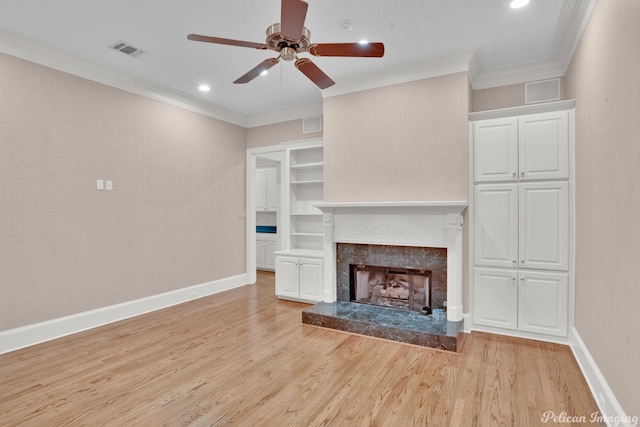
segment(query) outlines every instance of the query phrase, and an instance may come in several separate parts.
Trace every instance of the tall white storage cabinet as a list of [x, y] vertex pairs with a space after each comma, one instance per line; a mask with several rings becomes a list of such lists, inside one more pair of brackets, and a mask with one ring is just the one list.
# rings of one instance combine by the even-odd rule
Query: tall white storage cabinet
[[556, 103], [514, 109], [470, 114], [473, 189], [471, 209], [473, 217], [473, 234], [472, 320], [474, 327], [499, 332], [503, 330], [522, 332], [524, 336], [538, 336], [567, 337], [570, 311], [570, 298], [572, 239], [571, 219], [572, 209], [571, 161], [573, 154], [573, 101]]
[[287, 148], [285, 182], [288, 187], [288, 194], [282, 205], [283, 219], [283, 249], [276, 252], [276, 295], [281, 298], [310, 302], [318, 302], [322, 300], [324, 243], [323, 221], [323, 213], [312, 205], [323, 201], [323, 147], [321, 143], [313, 143], [297, 145]]

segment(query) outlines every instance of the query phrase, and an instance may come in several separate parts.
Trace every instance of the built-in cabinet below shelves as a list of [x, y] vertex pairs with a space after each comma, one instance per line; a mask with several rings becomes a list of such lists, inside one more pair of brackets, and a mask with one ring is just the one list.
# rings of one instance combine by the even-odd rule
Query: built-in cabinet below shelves
[[281, 298], [312, 302], [322, 301], [323, 271], [323, 250], [324, 234], [322, 222], [323, 216], [321, 211], [312, 205], [323, 202], [323, 146], [321, 142], [291, 145], [287, 149], [283, 184], [287, 190], [287, 197], [282, 201], [283, 229], [282, 239], [283, 245], [282, 250], [276, 252], [276, 294]]
[[295, 251], [290, 256], [283, 254], [278, 254], [276, 258], [276, 293], [279, 297], [283, 298], [308, 302], [317, 302], [322, 301], [323, 283], [323, 267], [324, 263], [322, 258], [313, 257], [295, 256]]
[[499, 117], [471, 122], [472, 139], [471, 143], [473, 187], [471, 209], [473, 220], [472, 244], [473, 252], [472, 299], [472, 320], [475, 328], [489, 327], [493, 331], [505, 330], [525, 332], [531, 336], [539, 335], [542, 340], [546, 336], [567, 337], [570, 311], [571, 258], [572, 248], [570, 227], [572, 191], [570, 170], [572, 154], [573, 122], [573, 109], [521, 115], [517, 117]]

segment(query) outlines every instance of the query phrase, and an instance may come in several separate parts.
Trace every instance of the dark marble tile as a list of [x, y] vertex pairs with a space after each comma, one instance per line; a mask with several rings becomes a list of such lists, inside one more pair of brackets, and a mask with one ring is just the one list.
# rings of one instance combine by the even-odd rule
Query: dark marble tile
[[458, 336], [462, 331], [462, 322], [450, 322], [446, 320], [446, 313], [441, 310], [434, 310], [434, 314], [430, 316], [423, 316], [416, 312], [349, 302], [339, 301], [333, 303], [327, 303], [321, 302], [302, 311], [302, 323], [364, 335], [428, 347], [456, 351]]

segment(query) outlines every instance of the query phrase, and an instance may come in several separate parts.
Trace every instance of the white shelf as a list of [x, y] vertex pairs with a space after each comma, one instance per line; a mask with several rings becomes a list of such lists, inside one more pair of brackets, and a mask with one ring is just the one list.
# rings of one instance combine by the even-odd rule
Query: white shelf
[[312, 162], [310, 163], [304, 163], [293, 165], [290, 166], [291, 169], [309, 169], [322, 168], [324, 164], [323, 162]]
[[299, 216], [318, 217], [322, 217], [323, 214], [322, 213], [318, 211], [319, 212], [291, 212], [290, 215], [293, 216]]
[[323, 184], [324, 181], [322, 180], [306, 180], [304, 181], [292, 181], [291, 184], [293, 185], [297, 185], [316, 184]]
[[322, 233], [318, 233], [300, 232], [292, 232], [291, 235], [294, 236], [316, 237], [324, 237], [324, 234]]

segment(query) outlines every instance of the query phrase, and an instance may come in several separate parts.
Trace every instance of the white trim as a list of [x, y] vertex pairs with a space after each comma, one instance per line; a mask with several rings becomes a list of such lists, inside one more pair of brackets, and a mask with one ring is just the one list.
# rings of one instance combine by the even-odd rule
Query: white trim
[[[471, 122], [481, 120], [500, 118], [509, 117], [548, 112], [568, 110], [574, 109], [576, 104], [576, 100], [564, 100], [562, 101], [551, 102], [545, 103], [533, 104], [522, 106], [476, 112], [468, 113], [468, 120]], [[474, 137], [473, 136], [472, 130], [470, 130], [470, 138]]]
[[[246, 227], [246, 258], [247, 279], [248, 283], [253, 283], [257, 280], [256, 267], [256, 219], [255, 212], [256, 208], [255, 203], [256, 198], [255, 190], [256, 157], [263, 156], [272, 156], [280, 152], [282, 158], [274, 160], [280, 163], [281, 177], [281, 182], [283, 182], [285, 162], [285, 152], [288, 147], [303, 147], [314, 145], [322, 144], [323, 139], [319, 137], [307, 139], [283, 142], [278, 145], [252, 148], [246, 150]], [[288, 206], [283, 206], [286, 200], [285, 194], [289, 190], [283, 185], [281, 185], [281, 204], [277, 218], [277, 234], [279, 239], [278, 250], [283, 249], [282, 238], [288, 235], [281, 212], [289, 212]]]
[[247, 118], [245, 127], [250, 128], [277, 123], [306, 118], [312, 116], [322, 116], [323, 112], [323, 102], [318, 102], [289, 109], [254, 115]]
[[0, 332], [0, 354], [6, 353], [37, 344], [122, 320], [214, 294], [247, 285], [246, 274], [233, 276], [167, 292], [71, 315]]
[[331, 97], [344, 94], [360, 91], [429, 78], [447, 75], [459, 72], [468, 72], [469, 68], [469, 64], [475, 53], [472, 51], [466, 51], [459, 54], [417, 62], [401, 64], [366, 73], [359, 73], [356, 75], [347, 76], [339, 80], [338, 84], [328, 89], [322, 91], [323, 98]]
[[0, 51], [19, 58], [26, 60], [73, 75], [148, 98], [234, 124], [240, 126], [247, 127], [248, 116], [227, 110], [221, 107], [198, 99], [192, 96], [149, 81], [126, 74], [69, 54], [47, 47], [43, 46], [4, 30], [0, 30]]
[[612, 420], [627, 420], [617, 423], [606, 423], [612, 426], [633, 426], [637, 424], [631, 423], [624, 411], [590, 353], [575, 327], [571, 327], [569, 333], [569, 345], [591, 391], [593, 396], [597, 403], [601, 414], [605, 419]]

